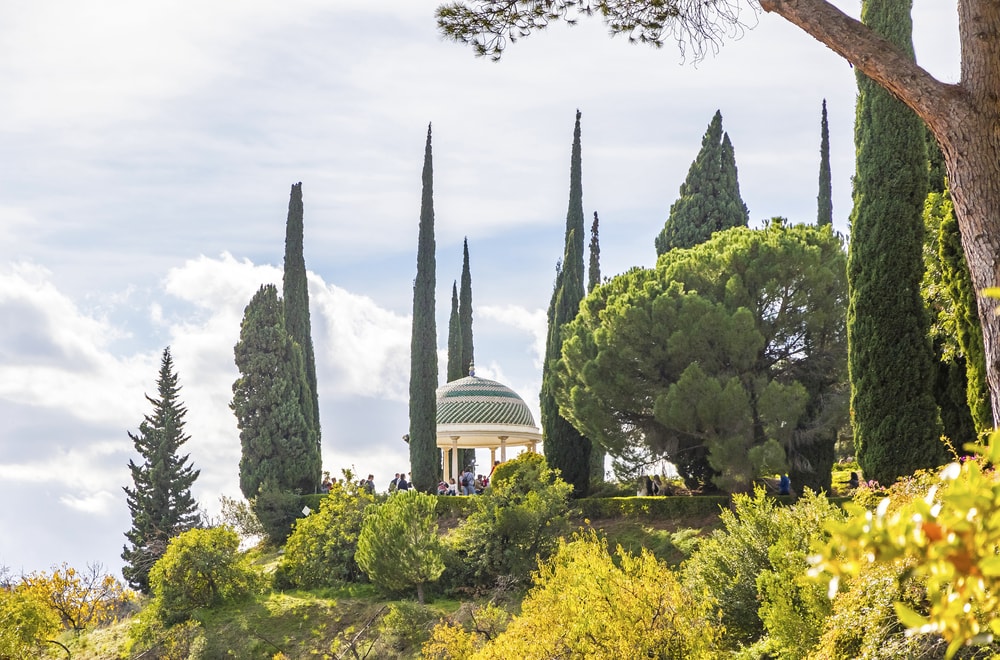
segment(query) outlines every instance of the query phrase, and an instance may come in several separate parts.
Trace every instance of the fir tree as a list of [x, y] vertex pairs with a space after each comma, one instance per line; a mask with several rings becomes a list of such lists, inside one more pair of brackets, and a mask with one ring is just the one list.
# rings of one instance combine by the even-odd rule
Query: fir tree
[[128, 465], [134, 486], [123, 488], [132, 519], [132, 528], [124, 534], [130, 543], [124, 547], [121, 557], [125, 562], [122, 574], [131, 587], [145, 594], [150, 593], [149, 572], [153, 565], [164, 553], [169, 539], [196, 526], [200, 520], [196, 503], [189, 490], [201, 471], [191, 468], [188, 455], [178, 455], [179, 448], [191, 438], [184, 433], [184, 417], [187, 411], [178, 398], [180, 388], [168, 346], [163, 352], [157, 384], [158, 398], [145, 397], [153, 407], [153, 413], [145, 416], [139, 427], [138, 435], [128, 433], [142, 461], [138, 464], [131, 460]]
[[307, 278], [303, 252], [303, 207], [301, 182], [292, 185], [291, 189], [286, 229], [283, 282], [284, 316], [288, 333], [301, 347], [306, 377], [310, 389], [312, 413], [317, 451], [321, 451], [320, 424], [315, 360], [312, 340]]
[[422, 191], [418, 238], [417, 269], [414, 287], [409, 396], [409, 451], [413, 487], [428, 494], [435, 490], [439, 474], [438, 453], [436, 441], [436, 391], [438, 383], [438, 369], [435, 314], [436, 261], [435, 254], [431, 128], [429, 124], [427, 134], [422, 175]]
[[[857, 458], [866, 477], [887, 484], [918, 469], [939, 465], [946, 457], [939, 437], [938, 412], [932, 392], [933, 356], [928, 336], [929, 324], [921, 296], [923, 227], [922, 209], [927, 189], [927, 155], [924, 143], [924, 128], [920, 119], [887, 91], [859, 72], [857, 76], [859, 90], [855, 136], [857, 157], [848, 270], [849, 293], [848, 328], [852, 421]], [[910, 0], [863, 1], [862, 21], [913, 56]]]
[[241, 492], [249, 499], [256, 498], [264, 484], [277, 493], [314, 493], [318, 487], [321, 475], [321, 457], [315, 440], [311, 393], [306, 379], [301, 348], [287, 332], [281, 300], [274, 285], [262, 285], [245, 309], [239, 340], [234, 349], [235, 361], [241, 376], [233, 383], [233, 399], [231, 405], [237, 419], [242, 449], [239, 471]]
[[[600, 285], [601, 276], [600, 267], [599, 224], [598, 214], [595, 210], [591, 231], [589, 248], [588, 283], [587, 292], [588, 294]], [[599, 442], [592, 441], [591, 446], [590, 469], [590, 480], [591, 484], [603, 482], [605, 477], [605, 466], [607, 451]]]
[[580, 114], [577, 110], [571, 158], [570, 191], [566, 225], [564, 254], [561, 267], [557, 267], [556, 282], [548, 310], [548, 329], [540, 401], [544, 453], [550, 467], [560, 470], [562, 478], [574, 487], [574, 496], [581, 497], [587, 494], [589, 485], [591, 442], [560, 415], [554, 392], [559, 385], [554, 370], [561, 355], [562, 327], [576, 317], [584, 292], [584, 235]]
[[832, 191], [830, 157], [829, 133], [826, 102], [824, 98], [822, 105], [821, 130], [820, 161], [818, 203], [817, 225], [823, 225], [832, 224]]
[[690, 168], [686, 179], [680, 188], [680, 196], [671, 207], [669, 216], [662, 230], [654, 241], [658, 256], [676, 247], [688, 248], [706, 241], [714, 232], [737, 226], [747, 226], [749, 219], [748, 210], [740, 195], [734, 150], [728, 135], [722, 132], [722, 113], [717, 110], [703, 137], [701, 149]]

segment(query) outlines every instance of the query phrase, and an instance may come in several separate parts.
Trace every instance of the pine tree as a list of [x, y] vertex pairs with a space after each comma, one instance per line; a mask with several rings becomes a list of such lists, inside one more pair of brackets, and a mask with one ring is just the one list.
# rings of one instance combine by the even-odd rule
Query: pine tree
[[301, 182], [292, 185], [291, 189], [286, 230], [283, 283], [284, 316], [288, 333], [299, 345], [302, 350], [305, 372], [311, 395], [312, 417], [317, 451], [321, 451], [321, 439], [315, 358], [311, 330], [307, 277], [303, 251], [303, 207]]
[[[924, 143], [924, 128], [920, 119], [887, 91], [859, 72], [857, 76], [859, 90], [855, 136], [857, 157], [848, 269], [849, 294], [848, 329], [852, 421], [858, 460], [866, 477], [887, 484], [918, 469], [939, 465], [946, 457], [939, 436], [938, 413], [932, 391], [934, 367], [928, 334], [929, 322], [921, 299], [923, 225], [922, 210], [927, 188], [927, 155]], [[863, 1], [862, 21], [913, 56], [910, 0]]]
[[439, 454], [436, 442], [436, 391], [438, 383], [438, 369], [435, 312], [436, 261], [435, 254], [431, 128], [429, 124], [427, 134], [422, 175], [422, 191], [418, 238], [417, 269], [414, 287], [409, 396], [409, 451], [412, 482], [415, 489], [429, 493], [435, 490], [440, 470], [438, 463]]
[[669, 216], [662, 230], [655, 240], [657, 255], [662, 254], [676, 247], [688, 248], [706, 241], [714, 232], [737, 226], [748, 226], [749, 212], [740, 195], [734, 150], [728, 135], [722, 132], [722, 113], [717, 110], [703, 137], [701, 149], [690, 168], [686, 179], [680, 188], [680, 196], [671, 207]]
[[231, 407], [237, 419], [242, 449], [239, 471], [241, 492], [249, 499], [256, 497], [264, 484], [275, 493], [313, 493], [318, 489], [321, 475], [321, 458], [315, 438], [311, 393], [306, 378], [301, 348], [287, 332], [282, 303], [273, 284], [262, 285], [245, 309], [239, 340], [234, 349], [235, 361], [241, 376], [234, 382]]
[[191, 438], [184, 433], [184, 417], [187, 411], [178, 398], [180, 388], [168, 346], [163, 352], [157, 384], [158, 398], [145, 397], [153, 407], [153, 413], [145, 416], [139, 427], [138, 435], [128, 433], [142, 461], [138, 465], [130, 459], [129, 466], [134, 486], [123, 488], [132, 518], [132, 528], [124, 534], [130, 543], [124, 547], [121, 557], [125, 562], [122, 574], [131, 587], [145, 594], [150, 593], [149, 572], [153, 565], [164, 553], [169, 539], [196, 526], [199, 521], [197, 506], [189, 490], [200, 473], [189, 465], [189, 455], [178, 456], [178, 449]]
[[559, 386], [553, 370], [561, 355], [562, 327], [576, 317], [584, 292], [584, 274], [583, 269], [584, 235], [580, 114], [577, 110], [571, 159], [570, 192], [566, 226], [564, 254], [561, 267], [557, 267], [556, 282], [548, 310], [548, 329], [540, 399], [540, 408], [543, 431], [543, 446], [546, 459], [550, 467], [560, 470], [562, 478], [574, 487], [574, 496], [586, 496], [589, 486], [591, 442], [560, 415], [553, 389]]
[[826, 103], [825, 98], [822, 103], [821, 130], [820, 161], [818, 203], [817, 225], [823, 225], [832, 224], [832, 190], [830, 156], [829, 132]]
[[449, 320], [448, 351], [447, 360], [447, 383], [459, 379], [467, 375], [467, 368], [462, 367], [462, 337], [459, 316], [459, 302], [457, 282], [453, 282], [451, 309]]
[[[588, 294], [600, 285], [601, 276], [600, 267], [599, 224], [598, 214], [595, 210], [589, 246], [588, 283], [587, 290]], [[605, 477], [605, 465], [607, 453], [606, 449], [597, 442], [592, 441], [591, 446], [590, 469], [590, 480], [591, 484], [603, 482]]]

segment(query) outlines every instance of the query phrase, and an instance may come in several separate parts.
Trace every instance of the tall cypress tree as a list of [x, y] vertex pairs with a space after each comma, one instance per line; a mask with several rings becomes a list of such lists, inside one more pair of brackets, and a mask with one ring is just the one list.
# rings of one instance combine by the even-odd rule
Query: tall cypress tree
[[463, 266], [461, 276], [461, 285], [459, 295], [459, 318], [461, 329], [461, 360], [465, 371], [465, 375], [469, 375], [469, 371], [474, 362], [473, 317], [472, 302], [471, 276], [468, 243], [467, 237], [463, 245]]
[[830, 159], [830, 150], [828, 120], [826, 103], [825, 98], [822, 103], [820, 159], [818, 206], [817, 224], [821, 226], [832, 224], [832, 185]]
[[422, 193], [418, 235], [417, 270], [414, 286], [409, 395], [409, 449], [412, 483], [416, 489], [429, 493], [434, 492], [439, 477], [438, 452], [436, 442], [436, 391], [438, 383], [438, 369], [435, 312], [436, 261], [435, 254], [431, 128], [429, 124], [426, 140], [422, 177]]
[[553, 369], [561, 356], [562, 327], [576, 317], [584, 292], [584, 235], [580, 114], [577, 110], [571, 158], [570, 191], [562, 266], [558, 267], [555, 286], [548, 310], [548, 329], [540, 399], [540, 408], [543, 430], [543, 449], [549, 465], [560, 470], [562, 478], [574, 487], [574, 494], [579, 497], [586, 496], [589, 486], [591, 442], [560, 415], [553, 391], [559, 385]]
[[[848, 270], [848, 331], [852, 421], [858, 461], [866, 477], [887, 484], [918, 469], [937, 466], [947, 457], [939, 440], [938, 412], [933, 396], [933, 357], [928, 335], [929, 324], [920, 291], [924, 266], [922, 257], [923, 227], [922, 209], [927, 189], [927, 159], [922, 122], [916, 115], [877, 84], [858, 72], [858, 95], [855, 135], [857, 157]], [[912, 41], [911, 0], [864, 0], [862, 7], [862, 21], [913, 56]]]
[[461, 327], [459, 317], [459, 302], [457, 282], [453, 282], [453, 286], [449, 324], [447, 367], [447, 383], [459, 379], [467, 375], [468, 369], [462, 367], [462, 346]]
[[189, 465], [189, 455], [178, 455], [179, 448], [191, 438], [183, 432], [186, 409], [180, 401], [178, 379], [174, 369], [169, 347], [163, 351], [157, 384], [158, 398], [145, 397], [153, 407], [153, 413], [145, 416], [139, 427], [138, 435], [127, 433], [141, 459], [139, 465], [130, 459], [128, 466], [133, 479], [133, 488], [123, 487], [132, 519], [132, 528], [124, 534], [129, 542], [124, 548], [121, 556], [125, 563], [122, 574], [131, 587], [145, 594], [150, 592], [149, 573], [152, 566], [164, 553], [169, 539], [196, 526], [199, 520], [197, 505], [190, 492], [191, 486], [200, 473]]
[[245, 309], [239, 340], [234, 349], [235, 361], [241, 376], [233, 383], [233, 399], [231, 405], [237, 419], [242, 449], [240, 464], [240, 488], [246, 498], [255, 498], [266, 481], [277, 492], [314, 493], [319, 486], [322, 465], [314, 430], [312, 399], [305, 373], [301, 348], [287, 332], [282, 302], [274, 285], [262, 285]]
[[283, 282], [284, 317], [288, 333], [301, 347], [306, 378], [310, 389], [311, 397], [312, 417], [317, 451], [321, 453], [321, 440], [315, 359], [312, 339], [307, 278], [303, 249], [303, 210], [302, 185], [300, 181], [291, 187], [286, 229]]
[[[468, 241], [465, 237], [463, 244], [463, 263], [459, 296], [459, 314], [461, 349], [461, 364], [464, 372], [462, 377], [470, 375], [475, 360], [474, 353], [473, 322], [471, 276]], [[472, 448], [459, 450], [460, 466], [473, 466], [476, 458], [476, 450]]]
[[734, 150], [728, 135], [722, 132], [722, 113], [717, 110], [706, 131], [699, 153], [690, 168], [686, 179], [680, 188], [680, 196], [671, 207], [669, 216], [662, 230], [655, 240], [657, 255], [662, 254], [676, 247], [687, 248], [706, 241], [714, 232], [737, 226], [748, 226], [749, 212], [740, 195]]
[[[589, 247], [588, 280], [587, 293], [592, 292], [600, 283], [601, 277], [600, 266], [599, 221], [598, 214], [595, 210], [591, 229]], [[590, 483], [603, 483], [605, 476], [606, 449], [597, 442], [591, 441], [590, 470]]]

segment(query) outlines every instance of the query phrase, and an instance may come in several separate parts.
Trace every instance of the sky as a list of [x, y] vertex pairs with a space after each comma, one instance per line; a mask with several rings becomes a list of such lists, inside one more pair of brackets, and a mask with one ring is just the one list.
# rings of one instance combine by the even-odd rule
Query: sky
[[[602, 275], [655, 264], [654, 243], [716, 109], [735, 147], [741, 191], [754, 227], [779, 214], [795, 222], [815, 222], [822, 100], [829, 105], [835, 229], [847, 234], [853, 164], [854, 71], [846, 62], [778, 16], [743, 11], [749, 30], [700, 62], [684, 61], [674, 44], [658, 50], [610, 37], [598, 19], [558, 25], [515, 43], [496, 64], [437, 34], [433, 0], [206, 1], [200, 3], [53, 0], [4, 4], [0, 26], [0, 347], [0, 566], [16, 575], [68, 565], [78, 569], [96, 565], [120, 578], [122, 548], [131, 522], [122, 487], [132, 485], [127, 462], [140, 459], [128, 436], [151, 410], [162, 351], [171, 347], [190, 439], [181, 449], [200, 473], [192, 491], [205, 515], [218, 517], [221, 495], [238, 499], [239, 434], [229, 404], [237, 371], [232, 357], [244, 308], [261, 284], [281, 282], [289, 187], [303, 182], [304, 240], [323, 436], [324, 470], [374, 474], [380, 491], [397, 471], [408, 471], [407, 445], [410, 323], [425, 137], [432, 126], [437, 277], [437, 326], [443, 379], [452, 283], [461, 276], [463, 238], [469, 241], [477, 376], [499, 380], [519, 393], [537, 418], [545, 315], [564, 238], [574, 117], [581, 110], [585, 218], [599, 214]], [[959, 75], [955, 2], [914, 0], [917, 61], [940, 79], [954, 83]], [[861, 3], [840, 1], [837, 5], [856, 17]]]

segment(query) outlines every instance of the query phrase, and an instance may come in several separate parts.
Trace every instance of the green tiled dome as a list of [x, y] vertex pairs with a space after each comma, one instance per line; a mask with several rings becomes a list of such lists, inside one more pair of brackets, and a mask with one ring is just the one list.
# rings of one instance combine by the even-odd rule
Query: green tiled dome
[[517, 393], [498, 382], [474, 376], [470, 376], [447, 383], [436, 390], [437, 408], [436, 421], [437, 425], [464, 425], [481, 424], [536, 427], [528, 407]]

